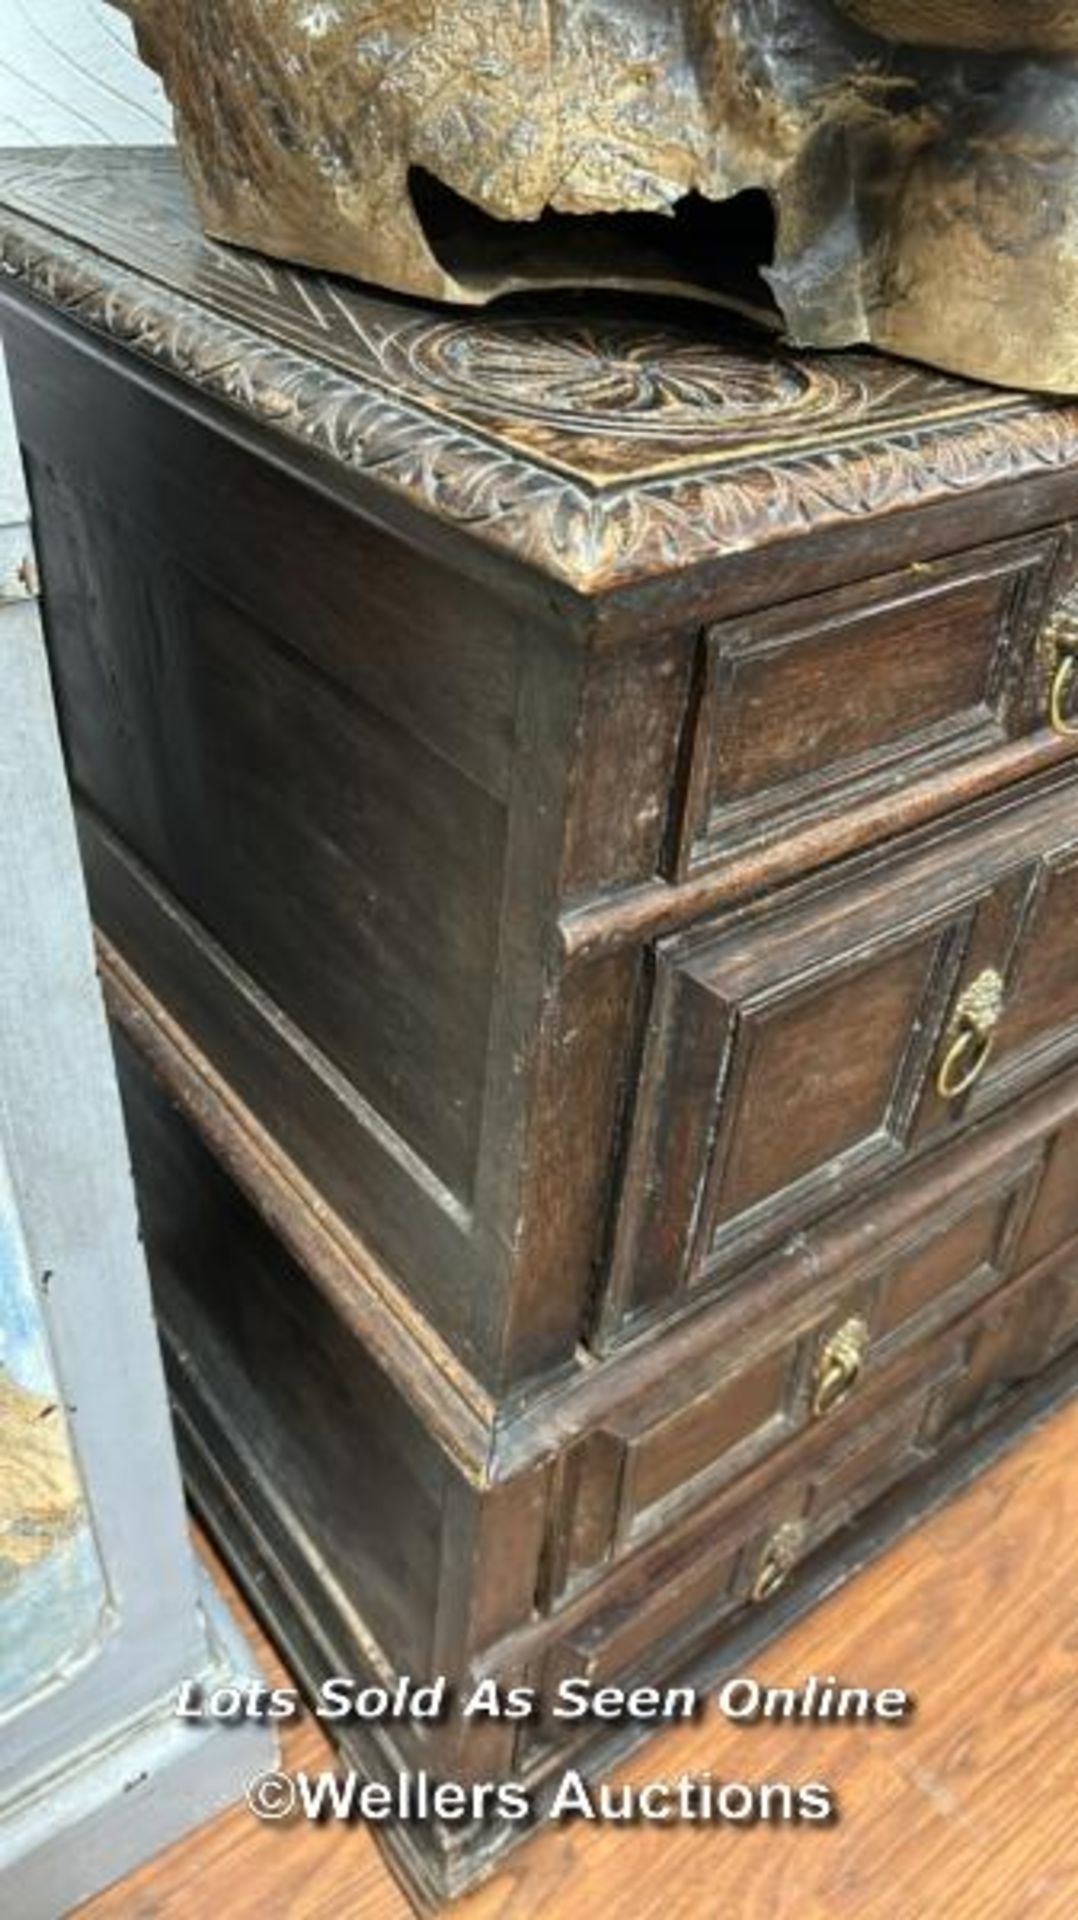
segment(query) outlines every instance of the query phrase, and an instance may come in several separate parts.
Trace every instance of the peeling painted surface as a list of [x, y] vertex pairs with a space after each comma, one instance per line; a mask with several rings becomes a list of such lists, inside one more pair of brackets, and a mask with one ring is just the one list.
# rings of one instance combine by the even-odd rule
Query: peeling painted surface
[[105, 1579], [92, 1532], [85, 1493], [72, 1446], [66, 1411], [28, 1264], [14, 1198], [0, 1160], [0, 1712], [25, 1701], [91, 1653], [99, 1637], [107, 1604]]

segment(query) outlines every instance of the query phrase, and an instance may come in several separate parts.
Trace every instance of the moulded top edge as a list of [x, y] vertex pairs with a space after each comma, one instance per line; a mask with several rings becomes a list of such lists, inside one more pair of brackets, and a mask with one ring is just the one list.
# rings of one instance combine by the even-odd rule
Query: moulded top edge
[[170, 150], [75, 149], [0, 154], [0, 276], [57, 313], [245, 415], [261, 429], [332, 463], [340, 475], [402, 497], [446, 527], [588, 597], [633, 587], [724, 557], [1078, 465], [1078, 405], [996, 391], [869, 353], [793, 353], [704, 307], [643, 299], [555, 296], [475, 311], [428, 306], [228, 248], [204, 238]]

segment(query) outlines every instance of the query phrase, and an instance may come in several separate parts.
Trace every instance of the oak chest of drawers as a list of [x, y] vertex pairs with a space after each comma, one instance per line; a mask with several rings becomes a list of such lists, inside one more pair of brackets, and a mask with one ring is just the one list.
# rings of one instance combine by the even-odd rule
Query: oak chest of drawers
[[[33, 497], [50, 648], [182, 1438], [196, 1495], [304, 1675], [496, 1677], [549, 1689], [562, 1675], [641, 1681], [718, 1671], [921, 1512], [1072, 1382], [1078, 1315], [1078, 413], [867, 357], [797, 358], [703, 311], [555, 302], [461, 317], [277, 268], [201, 241], [167, 156], [72, 155], [0, 161], [4, 331]], [[537, 1801], [571, 1752], [598, 1769], [626, 1736], [450, 1719], [440, 1728], [350, 1729], [346, 1750], [367, 1769], [526, 1779]], [[414, 1886], [445, 1895], [489, 1868], [520, 1830], [397, 1829], [392, 1841]]]

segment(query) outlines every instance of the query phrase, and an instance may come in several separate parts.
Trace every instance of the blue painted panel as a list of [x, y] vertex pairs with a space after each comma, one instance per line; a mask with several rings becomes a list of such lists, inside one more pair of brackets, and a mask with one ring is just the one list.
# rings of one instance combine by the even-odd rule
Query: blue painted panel
[[99, 1643], [107, 1609], [106, 1587], [43, 1320], [30, 1275], [14, 1203], [0, 1167], [0, 1713], [22, 1703], [85, 1660]]

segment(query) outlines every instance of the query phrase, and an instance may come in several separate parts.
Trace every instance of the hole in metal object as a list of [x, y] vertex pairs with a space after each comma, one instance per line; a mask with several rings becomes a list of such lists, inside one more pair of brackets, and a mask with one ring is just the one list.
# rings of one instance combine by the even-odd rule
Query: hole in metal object
[[506, 221], [494, 217], [418, 166], [408, 174], [412, 204], [430, 249], [446, 274], [480, 294], [510, 283], [521, 288], [622, 287], [700, 296], [747, 314], [774, 328], [781, 323], [779, 309], [762, 273], [774, 260], [777, 217], [767, 192], [753, 188], [719, 203], [693, 192], [675, 204], [671, 213], [566, 214], [548, 209], [535, 221]]

